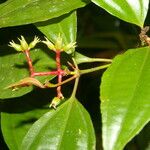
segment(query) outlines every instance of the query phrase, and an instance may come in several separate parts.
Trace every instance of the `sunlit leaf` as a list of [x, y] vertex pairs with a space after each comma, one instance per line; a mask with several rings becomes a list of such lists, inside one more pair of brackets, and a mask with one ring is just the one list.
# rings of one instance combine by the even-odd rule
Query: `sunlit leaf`
[[127, 52], [119, 56], [114, 59], [112, 64], [107, 70], [102, 77], [101, 92], [100, 96], [101, 100], [102, 124], [103, 122], [103, 145], [105, 150], [122, 150], [125, 145], [137, 134], [138, 134], [143, 127], [150, 121], [150, 91], [149, 93], [150, 85], [150, 47], [143, 47], [145, 48], [140, 48], [128, 50]]
[[103, 8], [111, 14], [123, 20], [137, 25], [141, 27], [143, 27], [144, 23], [148, 10], [149, 4], [149, 0], [114, 0], [116, 1], [110, 0], [92, 0], [92, 2], [93, 2], [99, 6]]

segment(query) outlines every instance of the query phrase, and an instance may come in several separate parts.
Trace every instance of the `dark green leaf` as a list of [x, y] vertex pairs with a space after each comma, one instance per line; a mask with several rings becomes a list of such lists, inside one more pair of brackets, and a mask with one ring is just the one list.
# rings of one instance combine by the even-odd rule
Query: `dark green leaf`
[[3, 134], [5, 141], [7, 144], [10, 150], [20, 150], [20, 146], [23, 139], [25, 135], [31, 126], [34, 122], [35, 121], [39, 118], [40, 115], [41, 117], [44, 112], [45, 114], [45, 111], [41, 109], [38, 110], [30, 111], [27, 113], [9, 114], [11, 113], [2, 113], [2, 119], [1, 121]]
[[127, 52], [122, 55], [118, 56], [114, 59], [112, 64], [107, 70], [104, 74], [102, 78], [101, 91], [101, 107], [103, 127], [103, 145], [105, 150], [122, 150], [125, 145], [137, 134], [138, 134], [143, 127], [150, 121], [150, 91], [149, 93], [150, 85], [150, 47], [143, 47], [145, 48], [140, 48], [128, 50]]
[[23, 141], [22, 145], [20, 149], [23, 150], [47, 149], [59, 150], [63, 149], [78, 150], [80, 149], [85, 150], [94, 150], [95, 148], [95, 140], [93, 127], [90, 119], [89, 115], [80, 103], [75, 98], [71, 98], [55, 110], [53, 110], [49, 112], [44, 115], [36, 122], [35, 122], [26, 135]]
[[3, 111], [1, 114], [1, 124], [3, 136], [10, 150], [20, 150], [20, 146], [25, 135], [34, 122], [40, 118], [38, 117], [40, 117], [49, 110], [48, 106], [45, 106], [50, 100], [53, 95], [50, 90], [43, 91], [39, 90], [36, 90], [24, 96], [10, 100], [5, 100], [5, 102], [1, 103], [0, 104], [1, 111]]
[[89, 1], [87, 0], [12, 0], [7, 0], [6, 2], [0, 5], [0, 27], [14, 26], [17, 25], [28, 24], [37, 22], [44, 21], [60, 16], [78, 8], [81, 7], [85, 6]]
[[137, 25], [141, 27], [143, 27], [144, 23], [148, 10], [149, 4], [149, 0], [122, 0], [124, 1], [118, 0], [114, 1], [110, 0], [92, 0], [92, 2], [93, 2], [99, 6], [103, 8], [111, 14], [123, 20]]
[[[14, 53], [12, 53], [13, 51], [14, 50], [7, 47], [1, 47], [0, 50], [0, 56], [1, 54], [0, 61], [0, 71], [1, 69], [0, 78], [0, 98], [2, 99], [16, 97], [21, 96], [33, 90], [33, 88], [32, 86], [28, 87], [24, 87], [19, 89], [20, 90], [12, 91], [12, 89], [4, 89], [9, 85], [19, 81], [20, 80], [24, 78], [29, 76], [28, 64], [27, 66], [25, 55], [22, 53], [18, 53], [14, 51]], [[40, 49], [35, 49], [30, 51], [31, 53], [31, 57], [33, 61], [33, 63], [37, 72], [42, 71], [47, 71], [53, 68], [55, 68], [55, 61], [52, 56], [51, 53], [54, 53], [47, 50], [48, 51], [44, 51]], [[42, 82], [43, 82], [47, 79], [51, 79], [54, 77], [52, 76], [47, 76], [43, 77], [36, 77]]]

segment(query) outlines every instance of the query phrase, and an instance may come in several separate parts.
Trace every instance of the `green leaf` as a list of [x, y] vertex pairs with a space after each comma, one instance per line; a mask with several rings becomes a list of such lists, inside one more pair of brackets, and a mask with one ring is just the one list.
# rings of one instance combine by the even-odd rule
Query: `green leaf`
[[150, 47], [143, 47], [145, 48], [140, 48], [128, 50], [127, 52], [122, 55], [116, 57], [113, 61], [112, 65], [107, 69], [102, 78], [101, 91], [100, 97], [101, 99], [101, 106], [103, 130], [103, 145], [105, 150], [122, 150], [125, 145], [137, 134], [138, 134], [143, 127], [150, 121], [150, 91], [149, 93], [150, 85]]
[[[45, 106], [45, 104], [49, 103], [50, 97], [51, 96], [54, 94], [50, 93], [50, 90], [45, 91], [37, 90], [34, 91], [24, 96], [17, 98], [14, 99], [10, 101], [11, 100], [6, 100], [5, 102], [1, 103], [0, 102], [1, 111], [3, 111], [1, 114], [1, 126], [4, 139], [8, 146], [10, 150], [20, 150], [20, 147], [23, 139], [25, 135], [34, 122], [40, 118], [38, 117], [40, 117], [49, 110], [48, 106]], [[49, 93], [49, 97], [48, 95]]]
[[136, 24], [137, 25], [141, 27], [143, 27], [144, 23], [148, 10], [149, 4], [149, 0], [128, 0], [124, 1], [118, 0], [114, 1], [110, 0], [92, 0], [92, 2], [93, 2], [107, 11], [111, 14], [121, 19], [130, 23]]
[[53, 110], [49, 112], [44, 115], [36, 122], [35, 122], [26, 135], [23, 141], [22, 145], [20, 149], [23, 150], [27, 150], [44, 149], [48, 149], [50, 148], [54, 150], [68, 149], [73, 150], [80, 150], [78, 149], [87, 150], [94, 150], [95, 148], [95, 140], [93, 127], [88, 113], [78, 101], [77, 99], [73, 98], [71, 98], [55, 110]]
[[23, 139], [25, 135], [31, 126], [34, 122], [35, 121], [40, 117], [38, 116], [42, 116], [42, 115], [45, 111], [41, 109], [38, 110], [30, 111], [27, 113], [9, 114], [11, 113], [2, 113], [1, 116], [2, 117], [1, 122], [3, 134], [5, 141], [7, 144], [10, 150], [20, 150], [20, 146]]
[[[0, 71], [1, 69], [0, 78], [0, 99], [10, 98], [17, 97], [21, 96], [33, 90], [33, 87], [31, 86], [27, 87], [23, 87], [18, 90], [14, 91], [11, 90], [13, 89], [4, 89], [7, 87], [11, 84], [12, 84], [26, 77], [29, 77], [29, 73], [28, 66], [26, 62], [26, 58], [24, 54], [22, 53], [17, 53], [14, 51], [16, 53], [12, 53], [13, 51], [13, 49], [12, 48], [4, 47], [0, 47]], [[40, 49], [35, 49], [30, 51], [32, 60], [36, 71], [38, 72], [41, 71], [50, 71], [50, 68], [53, 69], [55, 68], [55, 61], [52, 56], [49, 50], [44, 51]], [[40, 80], [39, 81], [43, 82], [47, 79], [51, 79], [55, 76], [44, 76], [42, 77], [38, 77], [36, 78]]]
[[89, 3], [89, 0], [16, 0], [10, 1], [12, 0], [7, 0], [6, 2], [1, 4], [0, 7], [0, 27], [14, 26], [17, 25], [28, 24], [37, 22], [44, 21], [57, 17], [70, 12], [71, 11], [84, 6]]
[[59, 34], [60, 34], [63, 39], [64, 44], [67, 44], [71, 42], [75, 42], [76, 40], [77, 26], [77, 22], [76, 11], [75, 11], [73, 12], [72, 12], [68, 14], [61, 16], [57, 18], [53, 19], [43, 22], [35, 24], [38, 29], [50, 40], [54, 42], [57, 38]]

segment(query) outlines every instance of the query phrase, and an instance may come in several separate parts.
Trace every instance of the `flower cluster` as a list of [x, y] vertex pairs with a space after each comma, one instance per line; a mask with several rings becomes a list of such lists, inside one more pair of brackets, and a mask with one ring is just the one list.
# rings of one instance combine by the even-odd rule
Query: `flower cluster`
[[[62, 70], [61, 68], [61, 64], [60, 55], [63, 51], [69, 54], [72, 54], [76, 44], [75, 42], [71, 42], [71, 43], [65, 45], [60, 35], [59, 35], [56, 40], [55, 42], [52, 42], [45, 37], [45, 39], [46, 40], [42, 41], [37, 37], [35, 36], [33, 41], [28, 44], [23, 36], [20, 36], [22, 37], [17, 39], [20, 41], [20, 44], [17, 44], [13, 41], [12, 40], [9, 44], [9, 46], [14, 48], [17, 51], [22, 52], [25, 54], [26, 58], [29, 68], [30, 73], [30, 77], [27, 77], [23, 79], [16, 83], [10, 85], [8, 88], [18, 89], [18, 88], [31, 85], [34, 85], [41, 88], [45, 88], [56, 87], [57, 92], [57, 96], [53, 98], [52, 103], [51, 101], [50, 107], [52, 107], [56, 109], [56, 107], [64, 97], [61, 91], [61, 84], [63, 83], [62, 78], [65, 75], [72, 75], [72, 72], [68, 70]], [[41, 42], [47, 45], [48, 48], [52, 50], [56, 53], [56, 60], [57, 70], [46, 72], [35, 72], [31, 57], [30, 56], [30, 49], [34, 48], [38, 42]], [[44, 84], [40, 83], [41, 82], [34, 78], [36, 76], [45, 76], [48, 75], [56, 75], [58, 79], [58, 82], [55, 87], [53, 84], [49, 83]]]
[[18, 51], [22, 51], [29, 50], [35, 47], [38, 42], [39, 44], [40, 40], [39, 38], [35, 36], [33, 41], [29, 44], [28, 44], [23, 36], [21, 36], [20, 40], [18, 37], [18, 39], [20, 42], [20, 44], [17, 44], [13, 41], [12, 40], [9, 44], [9, 46], [14, 48], [14, 49]]
[[20, 44], [17, 44], [13, 41], [12, 40], [9, 44], [9, 46], [14, 48], [14, 49], [18, 51], [22, 51], [29, 50], [35, 47], [37, 43], [41, 42], [47, 45], [48, 48], [54, 51], [61, 50], [59, 51], [64, 51], [69, 54], [73, 53], [73, 50], [76, 46], [76, 42], [70, 42], [70, 43], [65, 45], [63, 42], [62, 37], [59, 35], [56, 40], [55, 42], [51, 42], [47, 37], [46, 39], [46, 36], [44, 41], [42, 41], [37, 37], [35, 36], [33, 41], [29, 44], [28, 44], [23, 36], [20, 36], [22, 37], [17, 39], [20, 41]]
[[63, 44], [61, 36], [59, 35], [56, 40], [55, 43], [54, 43], [50, 41], [45, 37], [45, 41], [41, 41], [44, 43], [49, 47], [47, 48], [49, 48], [54, 51], [61, 50], [59, 51], [64, 51], [69, 54], [73, 53], [73, 51], [72, 51], [76, 46], [76, 42], [72, 42], [66, 45]]

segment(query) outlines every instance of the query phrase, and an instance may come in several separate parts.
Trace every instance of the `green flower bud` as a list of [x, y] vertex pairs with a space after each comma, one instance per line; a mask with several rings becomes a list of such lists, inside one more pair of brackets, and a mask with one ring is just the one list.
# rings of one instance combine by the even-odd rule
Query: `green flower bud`
[[33, 41], [28, 45], [28, 44], [23, 36], [22, 35], [20, 39], [18, 37], [19, 42], [20, 41], [20, 45], [15, 43], [13, 42], [15, 41], [10, 42], [9, 46], [12, 47], [18, 51], [22, 51], [29, 50], [32, 48], [34, 48], [36, 44], [40, 42], [40, 39], [39, 38], [35, 36]]
[[73, 53], [74, 51], [75, 46], [76, 48], [76, 42], [70, 42], [69, 44], [65, 45], [63, 44], [63, 40], [61, 36], [59, 35], [61, 34], [59, 34], [55, 42], [55, 43], [50, 42], [45, 36], [46, 41], [41, 41], [48, 46], [48, 48], [52, 49], [50, 50], [58, 51], [56, 50], [60, 51], [64, 51], [69, 54]]
[[29, 48], [29, 47], [24, 37], [22, 35], [20, 40], [18, 37], [19, 40], [23, 51], [26, 50], [30, 49]]
[[60, 98], [56, 97], [54, 97], [49, 107], [53, 107], [55, 110], [57, 105], [58, 106], [59, 105], [61, 101]]
[[8, 46], [12, 47], [17, 51], [22, 51], [22, 49], [21, 45], [17, 44], [13, 41], [8, 43], [10, 44]]
[[51, 42], [45, 37], [46, 41], [42, 41], [43, 43], [47, 45], [48, 48], [54, 51], [56, 50], [54, 44]]
[[56, 40], [55, 45], [56, 50], [62, 50], [62, 39], [60, 35], [60, 33]]
[[66, 53], [71, 54], [73, 53], [74, 49], [76, 46], [76, 42], [72, 42], [70, 43], [66, 45], [65, 45], [63, 49]]
[[36, 44], [40, 42], [40, 39], [39, 38], [35, 36], [33, 41], [30, 43], [28, 48], [30, 49], [34, 48]]

